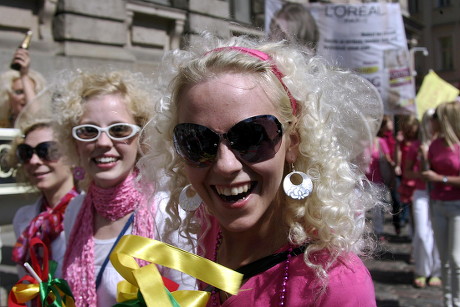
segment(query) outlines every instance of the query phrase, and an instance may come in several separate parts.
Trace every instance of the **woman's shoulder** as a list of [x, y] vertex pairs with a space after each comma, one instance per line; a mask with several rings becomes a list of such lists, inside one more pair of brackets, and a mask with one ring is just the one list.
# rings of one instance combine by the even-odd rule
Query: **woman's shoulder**
[[64, 216], [64, 228], [66, 235], [66, 237], [69, 236], [74, 223], [77, 216], [79, 212], [83, 202], [86, 196], [85, 192], [81, 192], [81, 193], [73, 198], [70, 202], [66, 209]]
[[339, 301], [341, 306], [375, 306], [375, 291], [370, 273], [360, 258], [356, 255], [352, 253], [349, 253], [344, 256], [340, 257], [328, 272], [328, 282], [327, 291], [322, 299], [323, 301], [322, 306], [336, 306]]
[[430, 147], [430, 151], [435, 150], [437, 150], [444, 147], [447, 147], [444, 138], [440, 137], [439, 137], [435, 139], [431, 142], [429, 149]]
[[33, 218], [38, 215], [41, 201], [41, 196], [39, 199], [35, 201], [35, 203], [28, 205], [20, 207], [16, 212], [13, 218], [13, 224], [14, 230], [17, 236], [25, 229]]
[[66, 210], [66, 216], [72, 216], [77, 214], [82, 204], [84, 199], [85, 199], [86, 195], [84, 192], [81, 192], [81, 193], [73, 198], [70, 202]]

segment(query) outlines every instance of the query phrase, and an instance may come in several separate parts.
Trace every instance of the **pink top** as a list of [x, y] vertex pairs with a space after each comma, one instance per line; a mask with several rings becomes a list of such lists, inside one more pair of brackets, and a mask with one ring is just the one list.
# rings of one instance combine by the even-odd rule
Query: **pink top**
[[[383, 183], [383, 180], [382, 175], [380, 170], [379, 161], [380, 157], [379, 146], [372, 146], [371, 159], [370, 165], [369, 166], [366, 172], [366, 177], [371, 181], [375, 183]], [[383, 153], [385, 154], [389, 154], [390, 152], [387, 144], [385, 140], [379, 137], [377, 138]]]
[[[405, 163], [408, 163], [409, 161], [413, 161], [413, 164], [412, 171], [416, 172], [420, 172], [421, 170], [421, 163], [422, 163], [421, 159], [420, 146], [420, 141], [416, 141], [412, 142], [412, 143], [409, 147], [406, 153], [406, 156]], [[420, 190], [426, 190], [426, 183], [424, 180], [420, 179], [415, 179], [415, 189]]]
[[395, 153], [396, 141], [393, 134], [395, 132], [391, 131], [386, 131], [383, 133], [383, 137], [382, 137], [385, 141], [389, 150], [390, 155], [393, 160], [395, 160], [394, 153]]
[[[456, 144], [453, 151], [450, 147], [448, 147], [443, 138], [438, 138], [432, 142], [429, 148], [428, 159], [432, 170], [439, 174], [447, 176], [460, 176], [460, 145]], [[432, 199], [445, 201], [456, 200], [460, 200], [460, 187], [455, 187], [451, 185], [440, 182], [434, 182], [430, 195]]]
[[[325, 292], [321, 293], [322, 286], [312, 269], [306, 266], [302, 254], [291, 258], [288, 268], [288, 277], [284, 305], [291, 307], [310, 306], [371, 307], [376, 305], [374, 286], [369, 272], [359, 257], [354, 254], [350, 253], [339, 259], [328, 271], [329, 278]], [[234, 307], [247, 306], [279, 306], [286, 264], [286, 260], [261, 273], [250, 278], [242, 285], [238, 294], [229, 298], [221, 305], [216, 294], [208, 302], [207, 307], [216, 306]], [[213, 260], [215, 251], [217, 228], [213, 227], [205, 240], [206, 258]], [[315, 261], [319, 264], [324, 263], [328, 253], [322, 252], [314, 255]], [[287, 250], [287, 246], [278, 251]], [[201, 285], [202, 289], [206, 285]]]

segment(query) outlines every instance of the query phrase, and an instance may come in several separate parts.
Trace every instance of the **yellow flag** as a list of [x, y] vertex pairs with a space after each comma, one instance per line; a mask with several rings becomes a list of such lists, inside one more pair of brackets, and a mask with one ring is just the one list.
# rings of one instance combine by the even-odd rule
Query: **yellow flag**
[[456, 99], [459, 94], [459, 90], [455, 87], [438, 76], [434, 71], [430, 70], [430, 72], [425, 76], [421, 86], [416, 96], [417, 117], [420, 121], [424, 112], [430, 108], [434, 108], [440, 104], [444, 102], [448, 102]]

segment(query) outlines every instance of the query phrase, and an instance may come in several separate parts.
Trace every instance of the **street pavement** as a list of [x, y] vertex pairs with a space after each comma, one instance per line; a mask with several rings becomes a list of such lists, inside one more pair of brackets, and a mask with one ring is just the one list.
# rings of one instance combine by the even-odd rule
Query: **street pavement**
[[[387, 215], [385, 225], [385, 231], [387, 240], [379, 244], [374, 256], [366, 259], [364, 261], [372, 276], [375, 288], [378, 307], [442, 307], [441, 289], [434, 287], [427, 287], [424, 289], [418, 289], [412, 286], [412, 282], [414, 277], [413, 272], [414, 266], [410, 262], [411, 243], [409, 233], [410, 230], [408, 226], [404, 227], [400, 236], [395, 236], [391, 221], [391, 217]], [[3, 257], [0, 266], [0, 306], [7, 306], [7, 294], [11, 287], [17, 280], [15, 273], [16, 269], [11, 260], [11, 248], [14, 241], [14, 237], [11, 225], [1, 226], [1, 236], [3, 243], [2, 253]]]
[[396, 236], [391, 221], [391, 216], [387, 215], [385, 221], [385, 225], [384, 230], [386, 234], [386, 241], [379, 243], [374, 256], [364, 261], [370, 272], [373, 279], [378, 307], [442, 307], [442, 292], [440, 287], [427, 287], [423, 289], [414, 288], [413, 284], [414, 274], [413, 275], [414, 266], [411, 262], [411, 250], [410, 229], [409, 225], [403, 228], [400, 236]]

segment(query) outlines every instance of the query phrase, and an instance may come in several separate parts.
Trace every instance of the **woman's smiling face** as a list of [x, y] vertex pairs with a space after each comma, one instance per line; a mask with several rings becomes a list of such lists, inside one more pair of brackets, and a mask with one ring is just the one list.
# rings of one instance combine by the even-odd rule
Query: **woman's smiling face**
[[[121, 141], [112, 140], [105, 132], [102, 132], [97, 140], [89, 142], [76, 141], [78, 151], [82, 165], [96, 185], [105, 188], [112, 187], [122, 182], [130, 173], [133, 169], [137, 160], [137, 155], [138, 151], [137, 144], [137, 134], [129, 139]], [[123, 98], [120, 95], [112, 94], [93, 97], [89, 99], [84, 103], [83, 110], [83, 114], [78, 124], [91, 124], [101, 127], [105, 127], [117, 123], [123, 123], [136, 124], [133, 116]]]
[[[54, 161], [48, 161], [39, 157], [35, 152], [30, 160], [24, 164], [24, 168], [31, 183], [38, 188], [41, 192], [57, 191], [63, 183], [71, 178], [72, 174], [69, 165], [64, 164], [64, 159], [60, 158]], [[53, 132], [51, 127], [39, 127], [29, 132], [25, 138], [24, 143], [34, 148], [40, 143], [54, 141]]]
[[[185, 169], [188, 179], [203, 200], [209, 210], [219, 221], [222, 227], [228, 230], [237, 232], [249, 230], [260, 223], [264, 223], [264, 217], [270, 215], [276, 207], [274, 201], [279, 189], [283, 176], [286, 154], [291, 143], [290, 138], [284, 134], [278, 152], [270, 159], [256, 163], [250, 163], [238, 158], [225, 141], [219, 143], [216, 160], [210, 165], [202, 168], [197, 168], [186, 164]], [[179, 123], [193, 123], [205, 126], [218, 133], [225, 133], [234, 125], [244, 119], [258, 115], [272, 115], [280, 119], [275, 105], [271, 101], [252, 75], [228, 73], [223, 73], [214, 78], [202, 82], [183, 90], [178, 100], [178, 117]]]

